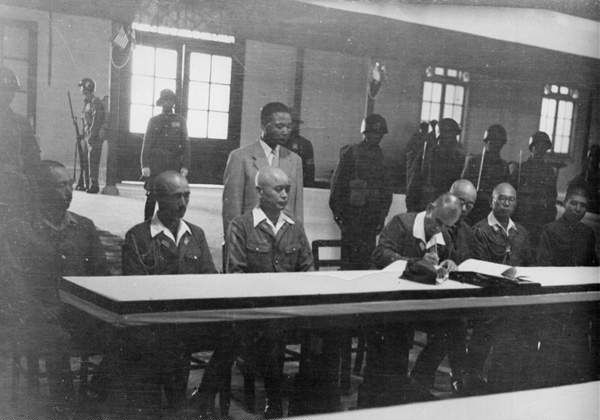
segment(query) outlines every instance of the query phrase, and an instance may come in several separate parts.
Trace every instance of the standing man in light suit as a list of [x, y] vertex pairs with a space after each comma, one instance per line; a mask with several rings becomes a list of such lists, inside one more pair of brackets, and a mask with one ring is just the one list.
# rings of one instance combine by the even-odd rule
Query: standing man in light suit
[[261, 110], [261, 135], [258, 141], [247, 146], [232, 151], [228, 159], [224, 175], [223, 205], [222, 210], [224, 235], [226, 235], [228, 226], [232, 219], [254, 208], [258, 203], [258, 197], [255, 185], [255, 177], [258, 171], [266, 166], [278, 167], [286, 173], [290, 180], [290, 191], [288, 195], [288, 203], [284, 211], [299, 221], [303, 220], [303, 181], [302, 162], [300, 157], [283, 146], [288, 140], [291, 132], [292, 122], [290, 111], [286, 105], [278, 102], [273, 102], [265, 105]]

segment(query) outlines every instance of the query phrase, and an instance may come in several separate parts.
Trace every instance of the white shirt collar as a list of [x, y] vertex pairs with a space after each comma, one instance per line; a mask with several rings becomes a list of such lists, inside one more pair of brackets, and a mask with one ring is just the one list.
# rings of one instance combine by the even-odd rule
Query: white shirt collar
[[492, 227], [493, 229], [497, 231], [499, 227], [508, 236], [509, 231], [512, 229], [517, 230], [515, 223], [509, 218], [507, 229], [505, 229], [503, 225], [497, 220], [492, 211], [488, 215], [487, 219], [488, 225]]
[[426, 241], [425, 226], [425, 218], [426, 212], [424, 211], [416, 215], [413, 227], [413, 236], [418, 239], [425, 243], [425, 248], [428, 249], [436, 245], [446, 245], [441, 231], [432, 236], [429, 241]]
[[155, 213], [151, 221], [150, 226], [150, 234], [152, 238], [156, 237], [161, 232], [170, 239], [178, 246], [181, 239], [185, 234], [185, 233], [189, 233], [191, 236], [191, 231], [188, 225], [181, 219], [178, 227], [177, 234], [177, 238], [175, 238], [170, 230], [161, 222], [156, 213]]
[[261, 139], [259, 139], [259, 142], [261, 146], [270, 165], [271, 165], [274, 156], [278, 156], [276, 157], [279, 158], [279, 152], [280, 148], [278, 144], [274, 149], [273, 149]]
[[264, 212], [260, 207], [256, 207], [252, 210], [253, 220], [253, 226], [256, 228], [262, 221], [266, 221], [266, 222], [272, 229], [275, 234], [282, 228], [285, 223], [292, 225], [296, 223], [282, 211], [279, 216], [277, 223], [274, 225]]

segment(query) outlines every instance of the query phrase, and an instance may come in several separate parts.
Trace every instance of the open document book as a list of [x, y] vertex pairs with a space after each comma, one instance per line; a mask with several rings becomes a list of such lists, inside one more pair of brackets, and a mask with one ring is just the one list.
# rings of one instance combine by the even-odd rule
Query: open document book
[[539, 283], [528, 280], [525, 276], [521, 275], [516, 267], [474, 259], [468, 259], [459, 265], [456, 271], [450, 273], [450, 278], [454, 280], [484, 287], [540, 287]]

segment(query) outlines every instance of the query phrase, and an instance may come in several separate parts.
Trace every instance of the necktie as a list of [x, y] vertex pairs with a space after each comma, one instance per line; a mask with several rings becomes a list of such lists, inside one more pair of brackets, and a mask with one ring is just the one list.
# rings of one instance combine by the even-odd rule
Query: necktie
[[271, 157], [270, 162], [271, 160], [270, 166], [273, 167], [279, 167], [279, 159], [275, 149], [272, 149], [271, 152]]

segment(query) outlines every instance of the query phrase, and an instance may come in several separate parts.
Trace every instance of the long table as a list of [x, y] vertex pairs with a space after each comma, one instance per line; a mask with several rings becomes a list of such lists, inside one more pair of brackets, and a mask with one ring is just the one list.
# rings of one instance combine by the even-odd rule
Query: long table
[[519, 268], [520, 273], [541, 284], [541, 288], [525, 293], [517, 289], [500, 292], [450, 280], [440, 285], [428, 285], [401, 279], [399, 272], [377, 271], [194, 275], [84, 277], [66, 277], [61, 281], [59, 294], [63, 302], [116, 327], [149, 327], [158, 325], [173, 324], [199, 329], [234, 323], [259, 324], [265, 322], [286, 329], [310, 328], [353, 327], [381, 322], [446, 319], [457, 316], [484, 317], [492, 312], [496, 314], [539, 313], [570, 310], [574, 308], [597, 311], [600, 300], [600, 269], [596, 267], [544, 268]]

